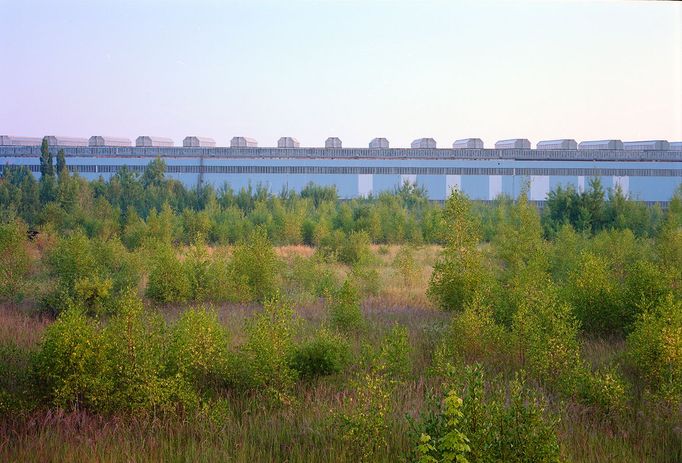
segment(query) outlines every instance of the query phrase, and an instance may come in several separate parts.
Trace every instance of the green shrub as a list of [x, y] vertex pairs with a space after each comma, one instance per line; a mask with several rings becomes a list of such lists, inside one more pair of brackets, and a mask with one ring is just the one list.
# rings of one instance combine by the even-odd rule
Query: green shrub
[[[472, 462], [527, 462], [554, 463], [559, 462], [559, 445], [556, 430], [558, 420], [546, 410], [546, 402], [526, 385], [523, 375], [519, 375], [509, 383], [495, 377], [485, 382], [485, 372], [479, 364], [466, 369], [454, 391], [462, 390], [462, 401], [456, 423], [452, 423], [454, 393], [449, 394], [450, 402], [429, 400], [419, 419], [412, 426], [412, 434], [416, 440], [425, 435], [430, 436], [429, 442], [437, 443], [450, 434], [463, 453], [468, 439], [466, 459]], [[436, 457], [438, 453], [437, 445], [431, 444], [437, 450], [425, 449], [417, 451]]]
[[357, 461], [362, 462], [371, 462], [376, 461], [375, 455], [381, 450], [385, 450], [387, 446], [388, 421], [391, 411], [389, 398], [391, 390], [388, 380], [381, 374], [370, 372], [354, 380], [352, 384], [352, 394], [346, 397], [337, 418], [343, 439], [348, 445], [349, 450], [356, 455]]
[[626, 410], [628, 398], [628, 385], [622, 377], [613, 369], [595, 372], [586, 372], [579, 380], [579, 400], [585, 404], [597, 407], [601, 411], [610, 415], [617, 415], [621, 414]]
[[333, 328], [343, 332], [351, 332], [356, 331], [364, 327], [364, 319], [360, 305], [360, 298], [357, 290], [353, 284], [347, 279], [343, 284], [340, 289], [328, 296], [326, 302], [330, 323]]
[[429, 283], [427, 294], [435, 305], [446, 311], [461, 311], [470, 302], [482, 296], [489, 297], [494, 285], [494, 277], [490, 269], [486, 266], [483, 255], [477, 249], [466, 249], [454, 250], [446, 249], [435, 265]]
[[31, 359], [34, 354], [34, 349], [21, 346], [11, 342], [0, 342], [0, 416], [16, 414], [30, 410], [35, 406], [38, 399], [32, 386], [31, 377]]
[[23, 299], [23, 290], [26, 286], [28, 272], [30, 268], [31, 259], [28, 253], [27, 244], [27, 227], [22, 223], [17, 221], [4, 224], [0, 223], [0, 299], [6, 299], [14, 302]]
[[590, 333], [603, 335], [616, 334], [621, 334], [632, 319], [632, 314], [627, 312], [622, 301], [623, 291], [616, 277], [610, 270], [607, 259], [586, 251], [581, 256], [580, 264], [569, 276], [569, 281], [565, 288], [566, 298], [574, 308], [574, 312], [583, 329]]
[[233, 254], [232, 262], [235, 279], [245, 282], [254, 298], [259, 301], [263, 301], [274, 294], [277, 287], [277, 281], [280, 262], [264, 228], [258, 226], [247, 240], [236, 247]]
[[286, 280], [291, 291], [300, 297], [308, 294], [311, 298], [324, 296], [327, 293], [335, 288], [337, 284], [336, 278], [331, 269], [325, 263], [319, 254], [315, 254], [308, 258], [298, 255], [293, 256], [291, 264], [288, 267], [289, 272]]
[[421, 463], [455, 462], [462, 463], [468, 463], [466, 456], [471, 450], [468, 444], [469, 440], [459, 428], [460, 422], [464, 416], [461, 410], [463, 401], [454, 390], [448, 393], [443, 402], [443, 415], [442, 420], [443, 424], [442, 428], [443, 434], [434, 438], [427, 434], [422, 432], [416, 450], [416, 462]]
[[190, 283], [182, 263], [175, 254], [173, 247], [169, 244], [163, 243], [159, 243], [152, 251], [153, 255], [151, 260], [146, 292], [147, 296], [154, 301], [160, 303], [164, 303], [181, 302], [186, 300], [190, 294]]
[[400, 380], [404, 380], [408, 378], [412, 370], [411, 348], [409, 340], [407, 328], [396, 323], [391, 330], [382, 341], [379, 351], [377, 362], [378, 369], [393, 379]]
[[115, 298], [131, 288], [136, 288], [140, 281], [139, 262], [135, 255], [128, 252], [118, 239], [101, 240], [88, 238], [80, 231], [59, 240], [48, 256], [47, 261], [50, 272], [58, 281], [55, 290], [44, 298], [43, 305], [54, 313], [58, 313], [62, 308], [74, 305], [82, 307], [90, 314], [110, 313], [113, 309]]
[[419, 269], [414, 254], [414, 250], [410, 245], [405, 245], [400, 248], [393, 261], [393, 266], [398, 276], [401, 280], [405, 287], [409, 288], [413, 287], [419, 275]]
[[372, 257], [372, 253], [370, 247], [371, 241], [367, 232], [363, 231], [354, 231], [347, 235], [342, 242], [338, 250], [338, 255], [337, 257], [340, 262], [351, 265], [364, 260], [370, 260]]
[[322, 329], [310, 340], [300, 345], [295, 348], [290, 361], [290, 365], [302, 378], [312, 378], [334, 374], [343, 370], [350, 360], [350, 346], [347, 340], [338, 335]]
[[172, 328], [170, 345], [169, 360], [171, 374], [179, 374], [193, 385], [195, 389], [204, 391], [213, 389], [225, 381], [228, 358], [228, 335], [225, 329], [219, 322], [216, 312], [198, 307], [186, 310]]
[[97, 323], [88, 318], [81, 309], [69, 308], [62, 311], [55, 322], [46, 329], [38, 351], [33, 360], [33, 368], [36, 377], [38, 389], [49, 403], [62, 408], [69, 409], [87, 408], [94, 410], [101, 410], [105, 408], [114, 386], [106, 372], [106, 359], [101, 331]]
[[284, 403], [290, 400], [289, 394], [297, 376], [297, 372], [289, 366], [289, 361], [294, 350], [293, 337], [297, 322], [293, 307], [277, 292], [271, 299], [266, 300], [263, 310], [247, 322], [246, 331], [246, 341], [231, 366], [236, 375], [235, 379], [240, 386], [261, 391], [277, 402]]
[[213, 286], [211, 281], [217, 276], [212, 268], [212, 260], [209, 256], [206, 247], [202, 241], [198, 240], [191, 246], [187, 255], [183, 263], [183, 269], [188, 282], [188, 299], [194, 301], [204, 301], [212, 299], [213, 295], [209, 292]]
[[355, 263], [352, 266], [351, 272], [349, 276], [353, 284], [359, 291], [362, 296], [374, 296], [379, 294], [381, 287], [379, 273], [377, 269], [371, 265], [369, 261], [363, 260]]
[[645, 312], [636, 320], [632, 331], [627, 339], [627, 348], [628, 358], [642, 379], [648, 391], [673, 402], [682, 402], [682, 302], [674, 300], [670, 294], [663, 302], [653, 309]]
[[168, 355], [168, 334], [164, 320], [160, 316], [146, 312], [141, 301], [134, 292], [130, 291], [118, 298], [116, 314], [104, 328], [102, 333], [105, 367], [103, 376], [109, 379], [112, 388], [106, 400], [106, 409], [110, 411], [143, 411], [173, 413], [180, 407], [195, 408], [199, 400], [198, 396], [185, 377], [178, 375], [170, 375], [166, 366]]
[[463, 312], [454, 316], [448, 328], [434, 352], [434, 369], [438, 372], [442, 373], [455, 366], [464, 363], [483, 362], [504, 367], [514, 365], [511, 349], [510, 335], [504, 328], [496, 323], [493, 317], [492, 310], [479, 300], [467, 304]]
[[555, 300], [543, 303], [530, 305], [521, 308], [515, 315], [513, 323], [513, 333], [519, 344], [524, 361], [529, 373], [547, 386], [567, 395], [575, 394], [578, 379], [584, 370], [585, 366], [580, 354], [580, 345], [578, 337], [579, 326], [572, 314], [570, 307]]

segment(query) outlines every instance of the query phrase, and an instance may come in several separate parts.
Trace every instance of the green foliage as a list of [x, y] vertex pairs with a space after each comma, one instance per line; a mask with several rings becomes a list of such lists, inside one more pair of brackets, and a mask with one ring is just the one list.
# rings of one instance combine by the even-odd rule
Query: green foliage
[[381, 374], [374, 372], [369, 372], [359, 377], [353, 381], [353, 393], [345, 399], [342, 410], [337, 416], [340, 426], [342, 438], [349, 448], [356, 456], [358, 462], [373, 462], [378, 451], [385, 449], [387, 445], [388, 418], [391, 411], [389, 398], [391, 390], [388, 380]]
[[636, 321], [632, 331], [627, 339], [627, 350], [629, 359], [650, 392], [661, 397], [676, 403], [682, 402], [682, 303], [675, 300], [670, 294], [666, 299], [654, 308], [641, 314]]
[[104, 342], [99, 325], [87, 317], [81, 309], [70, 308], [63, 311], [54, 323], [47, 328], [33, 362], [33, 368], [36, 375], [38, 389], [49, 402], [59, 407], [69, 409], [87, 408], [95, 410], [104, 410], [114, 386], [105, 374], [106, 366], [106, 356], [104, 350]]
[[251, 389], [255, 389], [264, 393], [276, 402], [283, 403], [290, 401], [290, 391], [297, 377], [297, 371], [290, 367], [289, 361], [294, 351], [293, 335], [297, 326], [297, 321], [292, 306], [277, 292], [273, 297], [265, 301], [263, 310], [248, 321], [246, 328], [246, 340], [232, 366], [237, 375], [235, 379], [239, 385]]
[[509, 366], [511, 362], [509, 348], [512, 344], [509, 335], [506, 330], [495, 322], [492, 310], [481, 301], [477, 300], [468, 303], [461, 314], [457, 314], [453, 317], [448, 329], [442, 338], [434, 353], [434, 368], [437, 373], [444, 374], [456, 365], [464, 363], [481, 362], [502, 366]]
[[[485, 383], [485, 371], [479, 364], [465, 369], [458, 386], [451, 390], [443, 401], [428, 401], [417, 422], [413, 424], [413, 435], [431, 437], [420, 441], [433, 442], [432, 448], [417, 449], [417, 455], [423, 458], [426, 450], [434, 460], [426, 459], [422, 461], [458, 461], [444, 459], [446, 455], [459, 455], [471, 462], [559, 462], [559, 447], [556, 429], [557, 421], [546, 409], [546, 402], [527, 386], [522, 374], [507, 383], [494, 378]], [[445, 436], [451, 444], [446, 454], [438, 445]], [[458, 400], [457, 390], [462, 390], [462, 399]]]
[[20, 301], [23, 297], [23, 291], [26, 286], [27, 278], [31, 263], [31, 259], [27, 247], [27, 227], [22, 223], [17, 221], [4, 224], [0, 223], [0, 300], [4, 299], [12, 301]]
[[490, 269], [486, 265], [483, 254], [478, 247], [480, 236], [480, 225], [473, 215], [470, 201], [465, 195], [457, 190], [453, 190], [446, 203], [443, 213], [446, 233], [445, 238], [446, 246], [441, 256], [434, 266], [427, 293], [429, 297], [438, 307], [448, 311], [461, 311], [467, 303], [481, 296], [489, 297], [494, 285], [494, 277]]
[[408, 245], [402, 246], [394, 258], [393, 265], [399, 277], [407, 288], [413, 287], [419, 275], [419, 268], [414, 255], [414, 248]]
[[330, 326], [335, 329], [346, 333], [356, 331], [364, 327], [365, 323], [360, 304], [360, 298], [357, 290], [353, 284], [347, 279], [343, 284], [340, 289], [327, 296], [326, 304], [329, 315]]
[[577, 267], [569, 276], [569, 280], [565, 288], [566, 297], [573, 307], [576, 316], [585, 330], [592, 333], [603, 334], [623, 331], [632, 317], [632, 313], [626, 313], [622, 301], [622, 292], [618, 281], [610, 271], [606, 258], [598, 256], [591, 252], [584, 252]]
[[313, 338], [296, 347], [293, 352], [290, 362], [290, 367], [297, 371], [300, 377], [305, 378], [312, 378], [335, 374], [343, 370], [349, 364], [351, 355], [349, 342], [340, 335], [330, 332], [325, 329], [321, 329]]
[[185, 310], [172, 328], [169, 355], [169, 366], [171, 375], [179, 374], [199, 391], [214, 390], [224, 382], [227, 374], [229, 341], [227, 331], [219, 322], [216, 312], [200, 307]]
[[43, 304], [54, 313], [58, 313], [62, 308], [71, 305], [81, 306], [90, 314], [110, 313], [114, 309], [113, 304], [114, 298], [132, 288], [136, 288], [140, 280], [139, 263], [134, 255], [130, 254], [117, 239], [102, 240], [98, 239], [89, 239], [83, 234], [78, 232], [59, 240], [48, 256], [47, 262], [51, 273], [58, 281], [55, 291], [46, 297]]
[[358, 232], [351, 232], [343, 242], [341, 247], [339, 250], [338, 258], [340, 262], [348, 264], [354, 264], [371, 258], [370, 238], [367, 232], [362, 231]]
[[375, 296], [379, 294], [381, 289], [381, 283], [378, 271], [376, 267], [372, 265], [370, 261], [362, 260], [353, 264], [349, 278], [354, 286], [358, 289], [359, 293], [363, 296]]
[[234, 251], [232, 261], [235, 278], [239, 281], [243, 281], [249, 289], [252, 297], [259, 301], [263, 301], [275, 293], [277, 286], [278, 271], [280, 262], [264, 228], [257, 228], [246, 241], [237, 246]]
[[185, 301], [190, 295], [191, 288], [187, 273], [183, 267], [183, 263], [178, 258], [173, 247], [169, 244], [162, 243], [158, 243], [149, 250], [152, 254], [146, 292], [147, 297], [158, 303], [168, 303]]
[[105, 411], [127, 411], [175, 412], [178, 407], [193, 408], [197, 406], [199, 398], [186, 379], [182, 376], [172, 376], [167, 374], [166, 364], [168, 345], [167, 329], [163, 320], [160, 316], [145, 312], [142, 302], [133, 292], [127, 292], [118, 300], [116, 314], [102, 330], [103, 350], [105, 361], [102, 377], [107, 378], [111, 388], [107, 397]]
[[380, 346], [378, 357], [376, 362], [377, 368], [390, 378], [396, 380], [406, 380], [412, 371], [411, 350], [407, 329], [403, 325], [395, 324], [391, 330], [383, 340]]

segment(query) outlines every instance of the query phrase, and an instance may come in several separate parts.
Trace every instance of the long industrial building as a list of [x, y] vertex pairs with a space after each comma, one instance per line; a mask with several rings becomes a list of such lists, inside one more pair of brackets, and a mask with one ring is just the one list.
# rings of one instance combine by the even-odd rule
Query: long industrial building
[[[281, 137], [278, 147], [259, 147], [256, 141], [247, 137], [233, 137], [230, 147], [216, 147], [212, 139], [188, 136], [181, 147], [166, 138], [144, 136], [138, 138], [135, 146], [127, 139], [99, 136], [89, 139], [52, 136], [48, 138], [51, 153], [63, 148], [69, 169], [88, 179], [108, 178], [124, 167], [141, 174], [152, 159], [159, 157], [165, 160], [167, 176], [181, 181], [189, 187], [209, 183], [218, 188], [228, 185], [236, 190], [249, 185], [263, 185], [276, 193], [285, 188], [298, 191], [311, 182], [321, 185], [335, 185], [341, 198], [348, 199], [393, 190], [407, 181], [425, 188], [430, 199], [443, 201], [454, 187], [476, 200], [492, 200], [502, 193], [516, 198], [526, 185], [532, 201], [545, 201], [548, 193], [559, 186], [572, 186], [579, 190], [585, 189], [592, 177], [599, 177], [605, 189], [618, 187], [632, 198], [648, 202], [667, 203], [682, 182], [682, 143], [661, 140], [628, 142], [617, 140], [584, 141], [578, 144], [573, 139], [561, 139], [538, 142], [537, 149], [531, 149], [528, 139], [503, 140], [497, 143], [495, 149], [485, 149], [480, 138], [457, 139], [452, 148], [436, 148], [435, 140], [428, 138], [415, 140], [412, 148], [390, 148], [386, 138], [374, 138], [367, 148], [343, 148], [340, 138], [330, 136], [323, 147], [302, 147], [294, 137]], [[25, 166], [39, 176], [40, 138], [0, 136], [0, 161], [3, 165]]]

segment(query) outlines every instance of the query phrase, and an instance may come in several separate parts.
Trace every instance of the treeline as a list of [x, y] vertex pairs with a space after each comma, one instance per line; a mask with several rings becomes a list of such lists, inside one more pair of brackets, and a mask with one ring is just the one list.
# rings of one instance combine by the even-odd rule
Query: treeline
[[[249, 186], [235, 191], [227, 184], [218, 189], [208, 185], [186, 188], [181, 182], [164, 177], [165, 165], [161, 159], [153, 160], [142, 174], [123, 168], [107, 179], [88, 181], [68, 171], [63, 152], [59, 152], [56, 163], [45, 146], [41, 160], [41, 177], [38, 182], [28, 169], [6, 166], [0, 181], [0, 212], [5, 222], [18, 217], [32, 229], [49, 228], [61, 233], [80, 230], [90, 237], [108, 238], [117, 234], [129, 249], [139, 247], [147, 236], [163, 237], [174, 243], [192, 244], [198, 238], [210, 244], [233, 244], [244, 240], [258, 227], [265, 229], [269, 239], [276, 244], [333, 245], [352, 233], [364, 232], [373, 243], [445, 243], [445, 230], [441, 205], [428, 200], [425, 190], [406, 183], [392, 192], [383, 192], [375, 196], [340, 202], [335, 187], [309, 185], [300, 192], [285, 190], [275, 195], [261, 185]], [[629, 229], [637, 236], [656, 236], [666, 215], [663, 209], [626, 198], [620, 189], [605, 191], [598, 179], [593, 179], [584, 192], [560, 187], [550, 193], [543, 211], [542, 221], [545, 238], [553, 238], [564, 224], [569, 224], [579, 232], [596, 233], [602, 230]], [[491, 204], [478, 204], [473, 208], [481, 221], [484, 241], [491, 240], [499, 221], [499, 211], [513, 201], [502, 195]]]

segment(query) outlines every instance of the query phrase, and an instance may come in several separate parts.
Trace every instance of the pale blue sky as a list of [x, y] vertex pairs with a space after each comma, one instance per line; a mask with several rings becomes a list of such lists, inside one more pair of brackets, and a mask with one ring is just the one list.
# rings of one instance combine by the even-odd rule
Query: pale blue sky
[[68, 1], [0, 0], [0, 134], [89, 136], [96, 134], [134, 138], [140, 134], [172, 137], [179, 146], [186, 135], [211, 136], [223, 147], [235, 135], [253, 136], [263, 146], [273, 146], [280, 136], [297, 136], [304, 146], [321, 146], [327, 136], [340, 136], [346, 146], [364, 146], [375, 136], [388, 137], [393, 147], [406, 146], [417, 137], [435, 137], [440, 147], [450, 146], [455, 138], [481, 137], [489, 147], [496, 139], [524, 137], [534, 142], [550, 138], [600, 139], [604, 138], [682, 140], [682, 4], [655, 2], [493, 1], [418, 1], [384, 2], [354, 1], [193, 1]]

